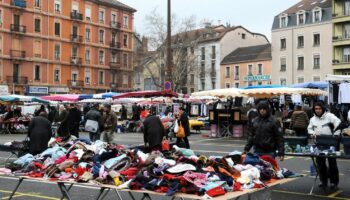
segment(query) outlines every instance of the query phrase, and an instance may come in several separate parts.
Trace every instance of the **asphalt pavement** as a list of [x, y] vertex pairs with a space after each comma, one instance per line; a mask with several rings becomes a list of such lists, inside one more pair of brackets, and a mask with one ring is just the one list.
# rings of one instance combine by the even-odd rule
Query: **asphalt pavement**
[[[281, 166], [297, 173], [304, 174], [305, 176], [289, 183], [270, 188], [273, 200], [304, 200], [329, 199], [341, 200], [350, 199], [350, 170], [350, 160], [342, 160], [338, 159], [338, 165], [340, 173], [340, 181], [338, 190], [332, 190], [328, 189], [325, 191], [317, 187], [318, 181], [312, 196], [309, 193], [315, 177], [309, 177], [309, 171], [312, 160], [308, 158], [286, 157], [285, 161], [279, 163]], [[211, 138], [205, 137], [205, 131], [202, 131], [202, 134], [195, 134], [191, 135], [190, 140], [191, 149], [195, 150], [195, 153], [199, 155], [225, 155], [235, 150], [241, 151], [245, 143], [245, 139], [222, 138]], [[55, 200], [60, 199], [61, 194], [56, 184], [52, 183], [43, 183], [36, 181], [24, 181], [18, 190], [14, 199], [32, 200], [43, 199]], [[96, 199], [100, 188], [83, 186], [74, 186], [71, 191], [72, 199]], [[115, 135], [115, 140], [118, 144], [133, 145], [143, 144], [143, 138], [141, 133], [119, 133]], [[7, 199], [17, 183], [17, 178], [8, 178], [0, 177], [0, 199]], [[0, 143], [4, 143], [8, 141], [20, 140], [24, 139], [24, 135], [17, 134], [11, 135], [0, 135]], [[0, 152], [0, 164], [11, 154], [6, 152]], [[105, 199], [118, 199], [115, 192], [110, 192]], [[122, 199], [130, 199], [127, 193], [121, 192]], [[152, 196], [152, 199], [171, 199], [171, 198]], [[134, 199], [141, 199], [141, 195], [136, 194]], [[82, 133], [83, 137], [88, 137], [87, 134]], [[242, 200], [248, 197], [243, 197]]]

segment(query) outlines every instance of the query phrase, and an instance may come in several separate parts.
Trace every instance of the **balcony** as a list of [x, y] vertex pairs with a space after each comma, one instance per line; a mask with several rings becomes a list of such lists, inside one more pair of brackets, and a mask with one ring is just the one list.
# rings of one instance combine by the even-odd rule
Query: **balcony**
[[71, 12], [71, 19], [75, 20], [79, 20], [82, 21], [83, 19], [83, 14], [76, 12], [78, 11], [75, 11]]
[[212, 78], [216, 78], [216, 73], [217, 72], [213, 71], [211, 73], [210, 71], [210, 75]]
[[84, 81], [80, 80], [68, 80], [67, 82], [67, 86], [72, 87], [83, 87], [84, 85]]
[[116, 61], [110, 61], [110, 68], [115, 69], [119, 69], [121, 66], [120, 62]]
[[71, 41], [77, 43], [82, 43], [83, 41], [83, 37], [79, 35], [71, 34], [70, 37]]
[[11, 3], [12, 6], [15, 6], [21, 8], [26, 8], [26, 1], [24, 0], [12, 0]]
[[76, 56], [72, 56], [71, 59], [71, 64], [74, 65], [81, 65], [82, 63], [82, 58]]
[[347, 69], [349, 68], [350, 60], [350, 56], [343, 56], [343, 59], [338, 59], [332, 60], [333, 65], [333, 69]]
[[110, 88], [115, 89], [119, 86], [117, 85], [119, 84], [111, 82], [110, 84]]
[[332, 37], [333, 41], [333, 45], [335, 46], [350, 45], [350, 34], [341, 34], [343, 35], [335, 36]]
[[200, 72], [200, 77], [201, 79], [205, 79], [205, 72], [203, 71]]
[[110, 46], [112, 48], [116, 49], [120, 49], [121, 47], [121, 46], [120, 42], [111, 41]]
[[112, 28], [117, 29], [121, 29], [121, 23], [119, 22], [111, 21], [111, 23], [110, 23]]
[[28, 77], [16, 76], [7, 76], [6, 78], [6, 82], [9, 84], [20, 84], [24, 85], [28, 84]]
[[11, 32], [26, 33], [26, 26], [21, 25], [17, 24], [11, 24], [10, 29]]
[[26, 57], [26, 53], [25, 51], [15, 50], [10, 50], [10, 57], [16, 59], [16, 58], [19, 59], [24, 59]]

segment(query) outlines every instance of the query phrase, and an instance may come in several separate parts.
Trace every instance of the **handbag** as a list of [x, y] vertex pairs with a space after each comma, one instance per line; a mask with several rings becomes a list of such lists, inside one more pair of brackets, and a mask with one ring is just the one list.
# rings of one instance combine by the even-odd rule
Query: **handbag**
[[176, 132], [176, 137], [179, 138], [184, 138], [186, 136], [185, 133], [184, 127], [183, 127], [181, 123], [179, 125], [179, 129], [177, 133]]
[[99, 127], [98, 122], [93, 120], [87, 120], [85, 124], [85, 131], [95, 133], [98, 131]]
[[177, 120], [175, 120], [175, 121], [174, 125], [175, 123], [174, 128], [174, 133], [177, 133], [179, 130], [179, 125]]
[[170, 146], [169, 141], [164, 135], [162, 142], [162, 151], [169, 151], [170, 150]]

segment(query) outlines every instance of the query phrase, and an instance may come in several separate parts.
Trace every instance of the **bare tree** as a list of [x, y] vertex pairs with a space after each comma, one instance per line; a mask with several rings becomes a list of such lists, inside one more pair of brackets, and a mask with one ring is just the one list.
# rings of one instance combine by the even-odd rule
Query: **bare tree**
[[[200, 33], [195, 30], [196, 26], [196, 20], [195, 16], [184, 17], [179, 23], [176, 16], [173, 13], [172, 20], [172, 27], [173, 33], [171, 38], [172, 44], [173, 64], [171, 76], [173, 91], [180, 91], [188, 85], [189, 74], [197, 73], [198, 69], [198, 59], [196, 51], [197, 42], [200, 35]], [[152, 49], [156, 50], [156, 54], [152, 56], [151, 60], [157, 65], [156, 69], [145, 66], [145, 70], [149, 72], [155, 85], [162, 89], [165, 77], [164, 69], [165, 70], [166, 57], [165, 55], [166, 49], [166, 21], [163, 17], [159, 15], [155, 8], [150, 14], [146, 16], [147, 31], [150, 44], [149, 44]], [[160, 77], [156, 77], [156, 75], [160, 75]]]

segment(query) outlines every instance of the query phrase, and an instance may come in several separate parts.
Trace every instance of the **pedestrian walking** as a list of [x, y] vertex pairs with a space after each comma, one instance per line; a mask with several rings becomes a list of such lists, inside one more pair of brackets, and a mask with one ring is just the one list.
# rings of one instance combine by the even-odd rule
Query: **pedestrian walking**
[[182, 107], [179, 109], [178, 124], [178, 125], [183, 127], [185, 134], [185, 136], [183, 137], [177, 137], [176, 144], [178, 146], [180, 145], [181, 141], [184, 141], [185, 143], [185, 148], [190, 149], [189, 141], [188, 138], [190, 135], [189, 119], [184, 107]]
[[104, 130], [102, 134], [103, 136], [103, 141], [108, 143], [112, 143], [114, 139], [114, 133], [116, 129], [118, 120], [117, 116], [111, 108], [111, 105], [109, 104], [105, 104], [103, 109], [104, 111], [103, 118]]
[[151, 115], [149, 109], [143, 122], [143, 132], [145, 147], [147, 147], [149, 152], [150, 151], [157, 150], [161, 150], [161, 145], [163, 138], [166, 134], [162, 123], [159, 117], [155, 115]]
[[79, 138], [79, 128], [81, 120], [82, 114], [82, 112], [78, 109], [77, 105], [71, 103], [68, 117], [69, 125], [69, 130], [70, 134], [75, 136], [75, 137]]
[[89, 110], [84, 118], [85, 120], [85, 128], [90, 121], [88, 120], [90, 120], [94, 123], [92, 124], [96, 124], [96, 130], [92, 131], [87, 131], [89, 132], [89, 136], [91, 141], [94, 142], [97, 140], [100, 140], [100, 135], [102, 127], [103, 127], [102, 116], [99, 110], [98, 111], [99, 105], [100, 104], [94, 104], [92, 108]]
[[29, 152], [33, 155], [39, 154], [48, 148], [48, 143], [52, 135], [51, 124], [49, 120], [47, 118], [47, 113], [45, 112], [41, 112], [35, 117], [30, 121], [28, 130], [29, 144]]
[[68, 137], [70, 135], [69, 130], [69, 123], [68, 116], [69, 114], [64, 105], [60, 105], [59, 108], [59, 113], [57, 121], [57, 122], [61, 123], [59, 125], [58, 131], [57, 132], [59, 137]]

